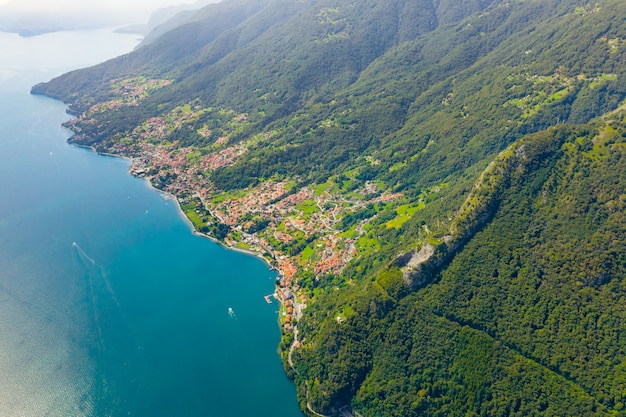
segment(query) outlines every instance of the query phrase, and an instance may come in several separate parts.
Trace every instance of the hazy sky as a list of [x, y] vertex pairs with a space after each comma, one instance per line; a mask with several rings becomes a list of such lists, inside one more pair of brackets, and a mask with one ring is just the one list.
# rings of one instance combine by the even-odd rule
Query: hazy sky
[[48, 0], [0, 0], [0, 5], [9, 5], [12, 7], [27, 10], [37, 10], [54, 8], [58, 9], [70, 7], [90, 7], [103, 8], [107, 7], [114, 8], [136, 7], [149, 8], [153, 9], [169, 5], [184, 3], [193, 3], [193, 0], [188, 1], [182, 0], [56, 0], [52, 1]]
[[93, 11], [97, 13], [110, 10], [119, 12], [130, 15], [136, 18], [140, 18], [147, 19], [151, 11], [161, 7], [186, 3], [194, 3], [196, 0], [0, 0], [0, 15], [19, 12], [34, 13], [39, 14], [41, 13], [52, 12], [56, 15], [60, 13], [76, 12]]

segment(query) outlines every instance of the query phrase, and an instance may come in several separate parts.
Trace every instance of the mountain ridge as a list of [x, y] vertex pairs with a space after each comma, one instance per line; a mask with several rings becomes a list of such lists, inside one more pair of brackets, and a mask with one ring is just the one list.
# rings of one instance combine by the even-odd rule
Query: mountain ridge
[[94, 68], [74, 72], [33, 88], [33, 92], [63, 99], [77, 118], [66, 125], [74, 132], [73, 142], [133, 158], [132, 172], [146, 177], [157, 187], [176, 195], [195, 228], [230, 245], [261, 252], [280, 272], [282, 353], [287, 373], [295, 380], [302, 409], [331, 415], [350, 406], [364, 415], [623, 415], [625, 399], [618, 388], [626, 375], [622, 364], [626, 348], [618, 336], [623, 326], [618, 306], [625, 297], [624, 200], [624, 101], [626, 97], [626, 16], [620, 1], [405, 1], [356, 3], [347, 1], [235, 0], [205, 7], [189, 21], [137, 51]]

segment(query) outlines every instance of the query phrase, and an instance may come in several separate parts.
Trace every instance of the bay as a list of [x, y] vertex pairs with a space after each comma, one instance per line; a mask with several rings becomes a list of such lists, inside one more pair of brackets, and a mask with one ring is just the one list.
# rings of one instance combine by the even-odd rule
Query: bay
[[90, 65], [131, 50], [138, 43], [134, 36], [103, 30], [55, 33], [26, 39], [0, 32], [0, 416], [274, 416], [301, 416], [295, 398], [295, 389], [284, 373], [276, 350], [280, 337], [275, 304], [267, 305], [262, 296], [272, 292], [275, 274], [259, 259], [226, 249], [194, 234], [172, 200], [149, 187], [145, 181], [129, 176], [127, 160], [99, 155], [67, 144], [68, 133], [59, 125], [68, 118], [63, 103], [29, 94], [30, 86], [71, 69]]

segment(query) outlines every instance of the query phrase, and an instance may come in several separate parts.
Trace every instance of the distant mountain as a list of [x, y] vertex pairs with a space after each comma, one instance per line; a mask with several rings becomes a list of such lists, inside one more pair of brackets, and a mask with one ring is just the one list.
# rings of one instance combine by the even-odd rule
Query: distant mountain
[[380, 416], [557, 415], [625, 415], [626, 352], [624, 304], [626, 300], [626, 143], [626, 11], [621, 0], [468, 1], [458, 0], [225, 0], [166, 23], [136, 51], [89, 69], [72, 72], [33, 88], [33, 92], [64, 100], [77, 119], [67, 125], [75, 134], [71, 141], [94, 149], [134, 157], [132, 171], [177, 196], [194, 226], [232, 246], [259, 251], [281, 271], [281, 352], [287, 373], [295, 380], [302, 409], [312, 414]]
[[[144, 24], [136, 24], [117, 29], [117, 32], [124, 33], [135, 33], [147, 36], [147, 39], [155, 38], [166, 32], [171, 28], [175, 27], [192, 15], [199, 9], [209, 4], [218, 2], [221, 0], [204, 0], [191, 3], [186, 3], [178, 5], [161, 8], [156, 10], [152, 13], [148, 22]], [[147, 43], [150, 41], [143, 40]]]
[[35, 36], [47, 33], [69, 30], [80, 30], [98, 28], [109, 26], [113, 26], [123, 21], [114, 15], [103, 11], [99, 13], [80, 9], [75, 10], [70, 14], [64, 11], [41, 12], [33, 11], [23, 11], [0, 6], [0, 31], [13, 33], [17, 33], [21, 36], [26, 37]]

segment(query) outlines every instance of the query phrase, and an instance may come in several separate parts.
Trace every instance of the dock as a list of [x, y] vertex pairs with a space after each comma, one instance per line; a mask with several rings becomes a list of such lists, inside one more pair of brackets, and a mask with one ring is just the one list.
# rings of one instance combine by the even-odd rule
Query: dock
[[275, 300], [276, 298], [276, 293], [274, 293], [264, 296], [265, 301], [269, 304], [272, 304], [271, 296], [272, 298], [273, 296]]

